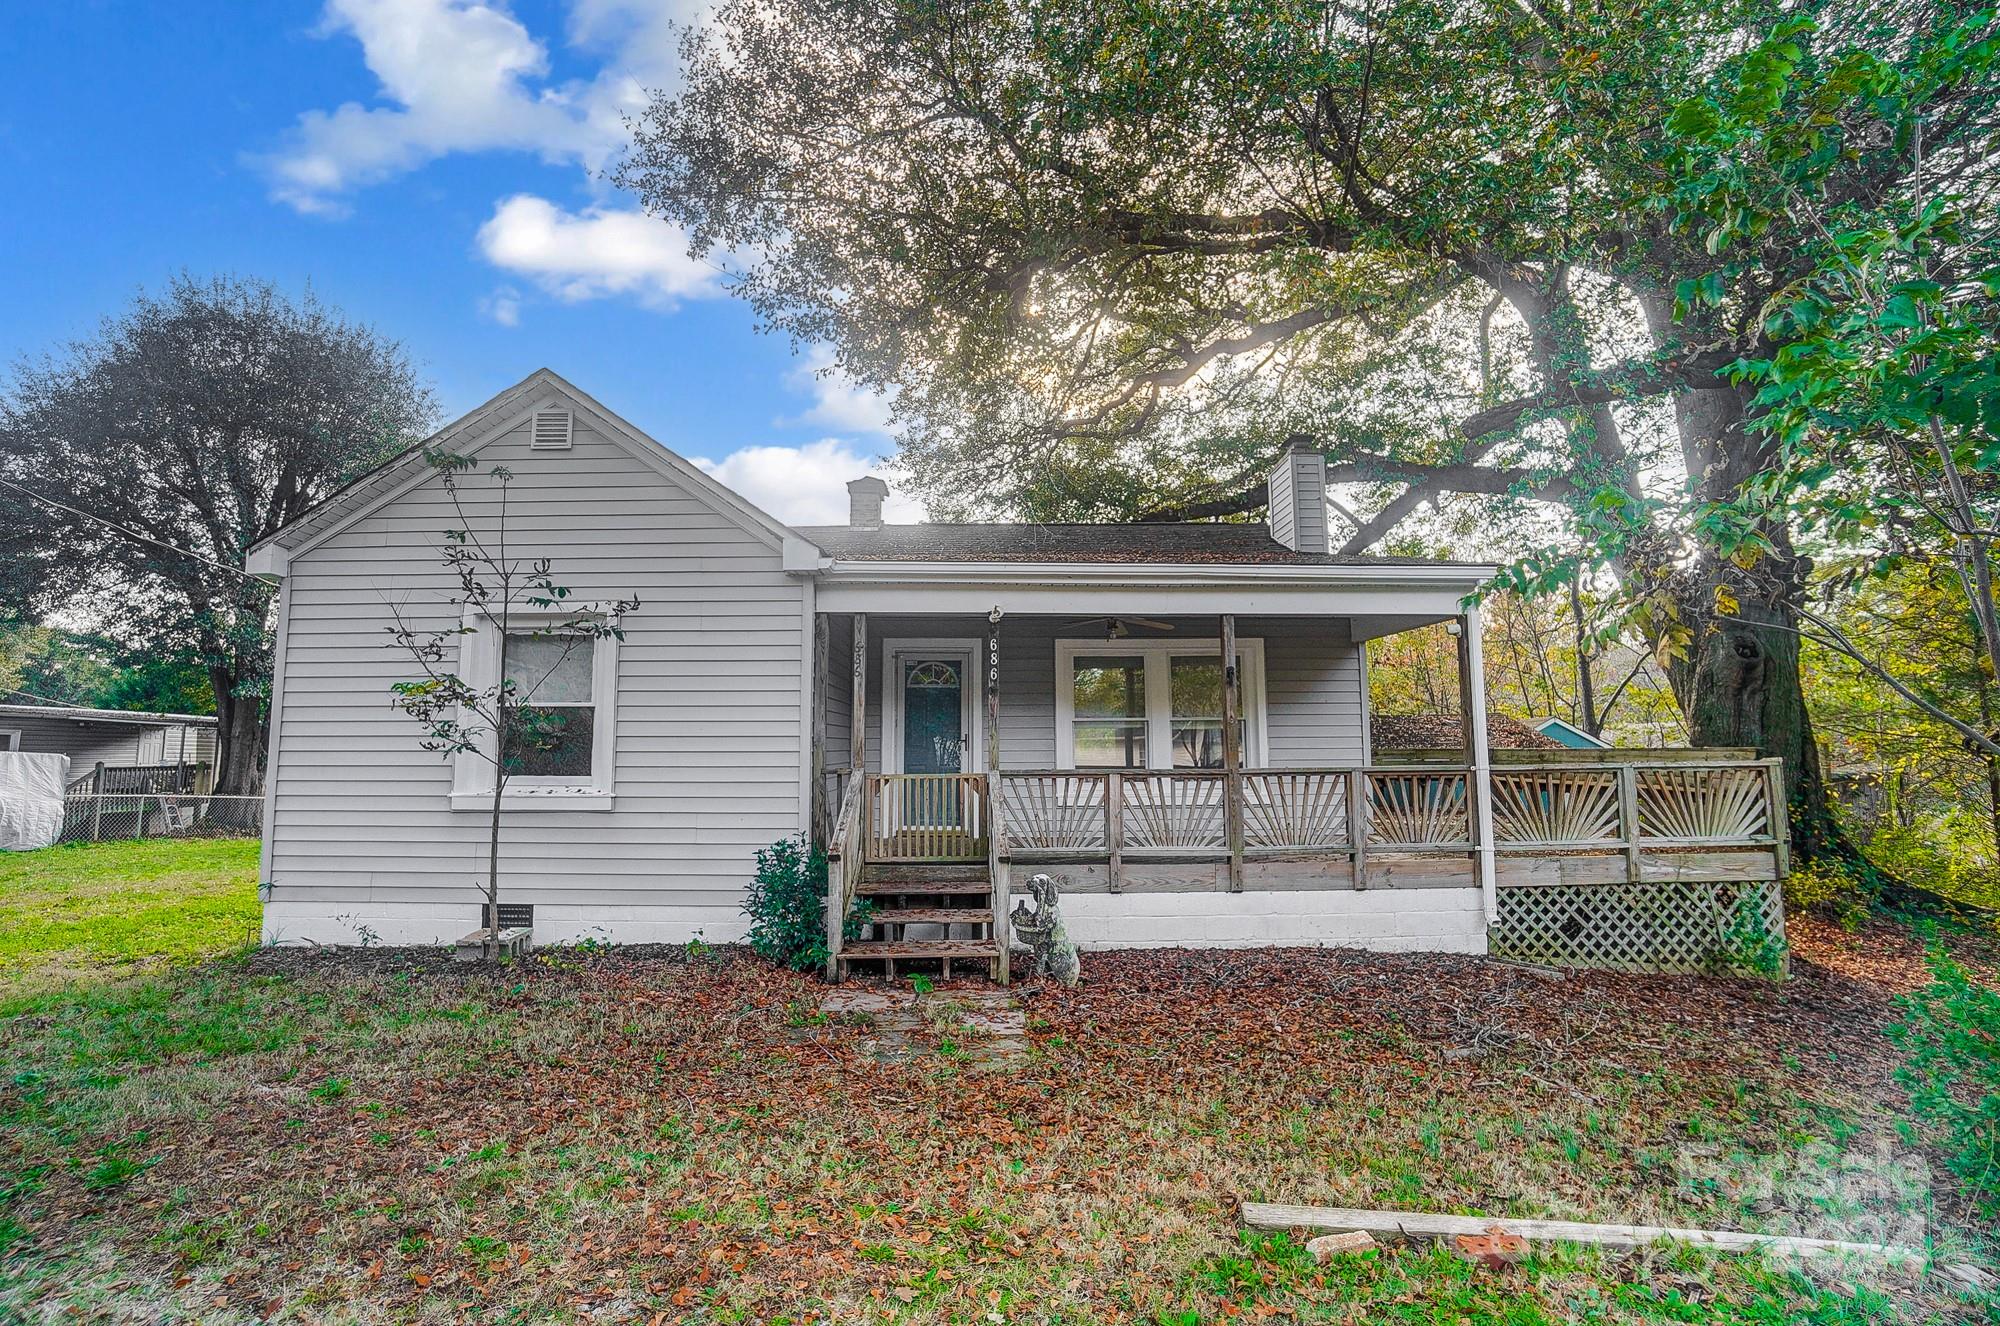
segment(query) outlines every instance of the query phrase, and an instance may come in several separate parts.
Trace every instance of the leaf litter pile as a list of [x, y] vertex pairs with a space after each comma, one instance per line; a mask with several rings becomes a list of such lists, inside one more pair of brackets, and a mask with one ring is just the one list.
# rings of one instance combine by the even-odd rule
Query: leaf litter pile
[[1234, 1203], [1249, 1200], [1737, 1228], [1950, 1246], [1958, 1256], [1987, 1257], [1944, 1175], [1900, 1135], [1886, 990], [1803, 960], [1791, 984], [1553, 973], [1452, 956], [1293, 951], [1091, 954], [1076, 990], [1016, 986], [1019, 1015], [991, 1045], [994, 998], [975, 982], [923, 992], [883, 1055], [884, 1028], [856, 1001], [731, 949], [548, 952], [512, 968], [460, 967], [427, 952], [269, 953], [163, 978], [33, 1001], [0, 1028], [0, 1315], [115, 1321], [852, 1321], [1193, 1323], [1228, 1319], [1369, 1322], [1994, 1320], [1990, 1309], [1913, 1273], [1828, 1273], [1664, 1248], [1621, 1254], [1540, 1247], [1521, 1264], [1493, 1270], [1417, 1244], [1316, 1263], [1295, 1237], [1239, 1233]]

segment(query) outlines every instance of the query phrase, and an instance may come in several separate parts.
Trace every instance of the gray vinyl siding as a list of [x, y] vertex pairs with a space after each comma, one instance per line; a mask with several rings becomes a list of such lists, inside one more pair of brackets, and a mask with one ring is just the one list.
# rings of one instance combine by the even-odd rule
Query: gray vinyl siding
[[[615, 746], [615, 807], [611, 811], [509, 810], [502, 831], [503, 888], [509, 901], [625, 906], [714, 907], [725, 917], [739, 905], [756, 849], [800, 828], [805, 630], [803, 586], [783, 572], [779, 549], [603, 436], [579, 414], [572, 451], [533, 452], [520, 428], [479, 452], [480, 474], [501, 463], [513, 470], [508, 519], [509, 554], [552, 559], [552, 578], [580, 602], [639, 597], [619, 650]], [[473, 924], [488, 825], [485, 814], [450, 809], [451, 769], [441, 757], [419, 749], [417, 724], [389, 709], [390, 684], [417, 674], [415, 663], [388, 642], [392, 603], [423, 630], [454, 625], [453, 580], [438, 560], [443, 531], [459, 524], [444, 491], [431, 479], [292, 560], [282, 708], [269, 781], [273, 797], [270, 878], [274, 902], [461, 904]], [[459, 481], [473, 523], [490, 533], [494, 506], [491, 481], [472, 475]]]
[[[68, 754], [72, 762], [72, 777], [81, 776], [99, 762], [115, 766], [182, 762], [178, 755], [183, 738], [181, 725], [161, 726], [80, 722], [72, 719], [8, 713], [0, 709], [0, 730], [16, 729], [21, 732], [21, 751]], [[197, 763], [212, 760], [214, 747], [213, 731], [205, 728], [188, 728], [186, 763]]]
[[847, 768], [851, 763], [852, 721], [852, 652], [853, 630], [852, 617], [845, 614], [832, 614], [827, 617], [829, 632], [828, 661], [821, 699], [825, 716], [826, 746], [825, 759], [827, 768]]
[[[1365, 760], [1362, 657], [1343, 618], [1245, 618], [1237, 620], [1238, 638], [1264, 641], [1267, 761], [1274, 767], [1334, 767], [1357, 764]], [[1001, 767], [1036, 770], [1056, 767], [1056, 646], [1059, 639], [1103, 640], [1102, 632], [1068, 626], [1062, 618], [1007, 618], [1001, 623]], [[886, 641], [893, 639], [983, 639], [988, 624], [980, 617], [869, 617], [868, 767], [882, 769], [882, 675]], [[1168, 638], [1211, 639], [1220, 631], [1214, 619], [1164, 618], [1177, 626]], [[841, 664], [828, 670], [844, 681], [851, 672], [851, 655], [839, 654]]]

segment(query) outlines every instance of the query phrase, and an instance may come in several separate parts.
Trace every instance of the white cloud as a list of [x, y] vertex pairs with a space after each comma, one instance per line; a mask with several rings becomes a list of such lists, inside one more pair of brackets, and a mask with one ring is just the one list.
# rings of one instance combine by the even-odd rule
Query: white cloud
[[493, 290], [479, 302], [480, 312], [503, 327], [514, 327], [519, 325], [522, 298], [520, 291], [511, 286], [503, 285]]
[[670, 306], [679, 299], [720, 294], [717, 269], [689, 256], [683, 235], [675, 228], [636, 211], [595, 207], [574, 214], [534, 195], [522, 194], [503, 200], [476, 235], [483, 256], [499, 268], [531, 280], [557, 297], [571, 301], [629, 293], [657, 306]]
[[883, 515], [891, 523], [908, 523], [923, 519], [923, 507], [913, 499], [900, 493], [881, 462], [855, 449], [851, 443], [837, 438], [827, 438], [800, 446], [747, 446], [718, 461], [695, 460], [696, 465], [771, 515], [791, 525], [845, 524], [849, 516], [845, 482], [871, 473], [892, 483]]
[[674, 23], [694, 15], [698, 0], [575, 0], [568, 32], [573, 45], [603, 56], [603, 65], [590, 79], [550, 80], [549, 48], [501, 5], [473, 0], [328, 0], [318, 35], [353, 37], [377, 82], [380, 104], [353, 103], [303, 113], [278, 150], [258, 159], [270, 179], [273, 195], [304, 213], [337, 213], [345, 209], [344, 195], [452, 153], [503, 150], [533, 153], [550, 162], [575, 162], [594, 176], [625, 143], [624, 116], [642, 107], [646, 89], [671, 85], [676, 77]]
[[889, 434], [892, 399], [857, 385], [836, 367], [833, 347], [822, 344], [811, 347], [805, 363], [787, 375], [787, 385], [797, 391], [810, 394], [815, 402], [801, 414], [776, 421], [782, 426], [813, 424], [848, 433]]
[[559, 90], [534, 87], [548, 69], [548, 52], [513, 16], [500, 9], [464, 0], [329, 0], [320, 30], [322, 35], [350, 35], [357, 39], [386, 106], [348, 102], [330, 111], [304, 112], [280, 150], [263, 159], [275, 196], [304, 212], [342, 211], [342, 195], [452, 152], [503, 149], [535, 152], [551, 160], [577, 159], [592, 149], [596, 133]]

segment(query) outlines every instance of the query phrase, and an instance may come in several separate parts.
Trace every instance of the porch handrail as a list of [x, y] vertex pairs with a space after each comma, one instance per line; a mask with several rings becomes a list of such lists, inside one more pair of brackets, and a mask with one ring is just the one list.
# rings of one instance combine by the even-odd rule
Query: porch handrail
[[[1491, 768], [1494, 848], [1502, 853], [1624, 852], [1635, 878], [1643, 851], [1767, 849], [1782, 851], [1786, 832], [1781, 768], [1774, 760], [1673, 760], [1603, 764], [1504, 765]], [[1460, 854], [1479, 850], [1472, 811], [1474, 771], [1462, 766], [1369, 765], [1309, 768], [1253, 768], [1241, 770], [1244, 851], [1252, 857], [1304, 852], [1346, 855], [1358, 863], [1370, 853]], [[1009, 769], [999, 773], [990, 792], [991, 831], [1003, 837], [1002, 858], [1218, 857], [1229, 849], [1219, 770]]]
[[866, 776], [857, 772], [848, 779], [827, 847], [827, 877], [825, 913], [827, 958], [826, 963], [827, 980], [837, 980], [847, 918], [865, 863], [866, 840], [862, 812]]

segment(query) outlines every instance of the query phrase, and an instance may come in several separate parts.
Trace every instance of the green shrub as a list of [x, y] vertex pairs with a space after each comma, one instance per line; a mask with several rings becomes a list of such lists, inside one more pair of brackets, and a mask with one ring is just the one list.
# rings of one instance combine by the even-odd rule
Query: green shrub
[[1772, 932], [1765, 921], [1762, 906], [1748, 889], [1736, 901], [1730, 923], [1721, 935], [1721, 950], [1717, 956], [1720, 966], [1726, 971], [1778, 980], [1784, 976], [1788, 947], [1783, 937]]
[[[779, 840], [756, 853], [757, 868], [744, 909], [752, 921], [748, 943], [757, 954], [794, 969], [808, 971], [823, 968], [828, 956], [825, 934], [825, 898], [829, 867], [823, 848], [808, 846], [802, 834]], [[850, 940], [858, 935], [867, 910], [864, 902], [845, 919], [845, 934]]]
[[1866, 916], [1870, 895], [1866, 884], [1852, 871], [1834, 863], [1814, 861], [1794, 864], [1783, 885], [1787, 909], [1792, 912], [1815, 911], [1830, 917], [1845, 930], [1855, 931]]
[[1931, 1124], [1946, 1153], [1946, 1165], [1964, 1182], [1983, 1216], [2000, 1216], [2000, 994], [1975, 982], [1961, 966], [1936, 948], [1928, 959], [1933, 979], [1928, 987], [1898, 999], [1905, 1019], [1887, 1030], [1907, 1058], [1896, 1074], [1909, 1095], [1915, 1115]]
[[1926, 886], [1947, 897], [1977, 906], [2000, 907], [2000, 872], [1993, 866], [1990, 839], [1966, 830], [1962, 824], [1948, 822], [1915, 827], [1887, 824], [1877, 826], [1864, 845], [1867, 858], [1875, 865], [1892, 876]]

